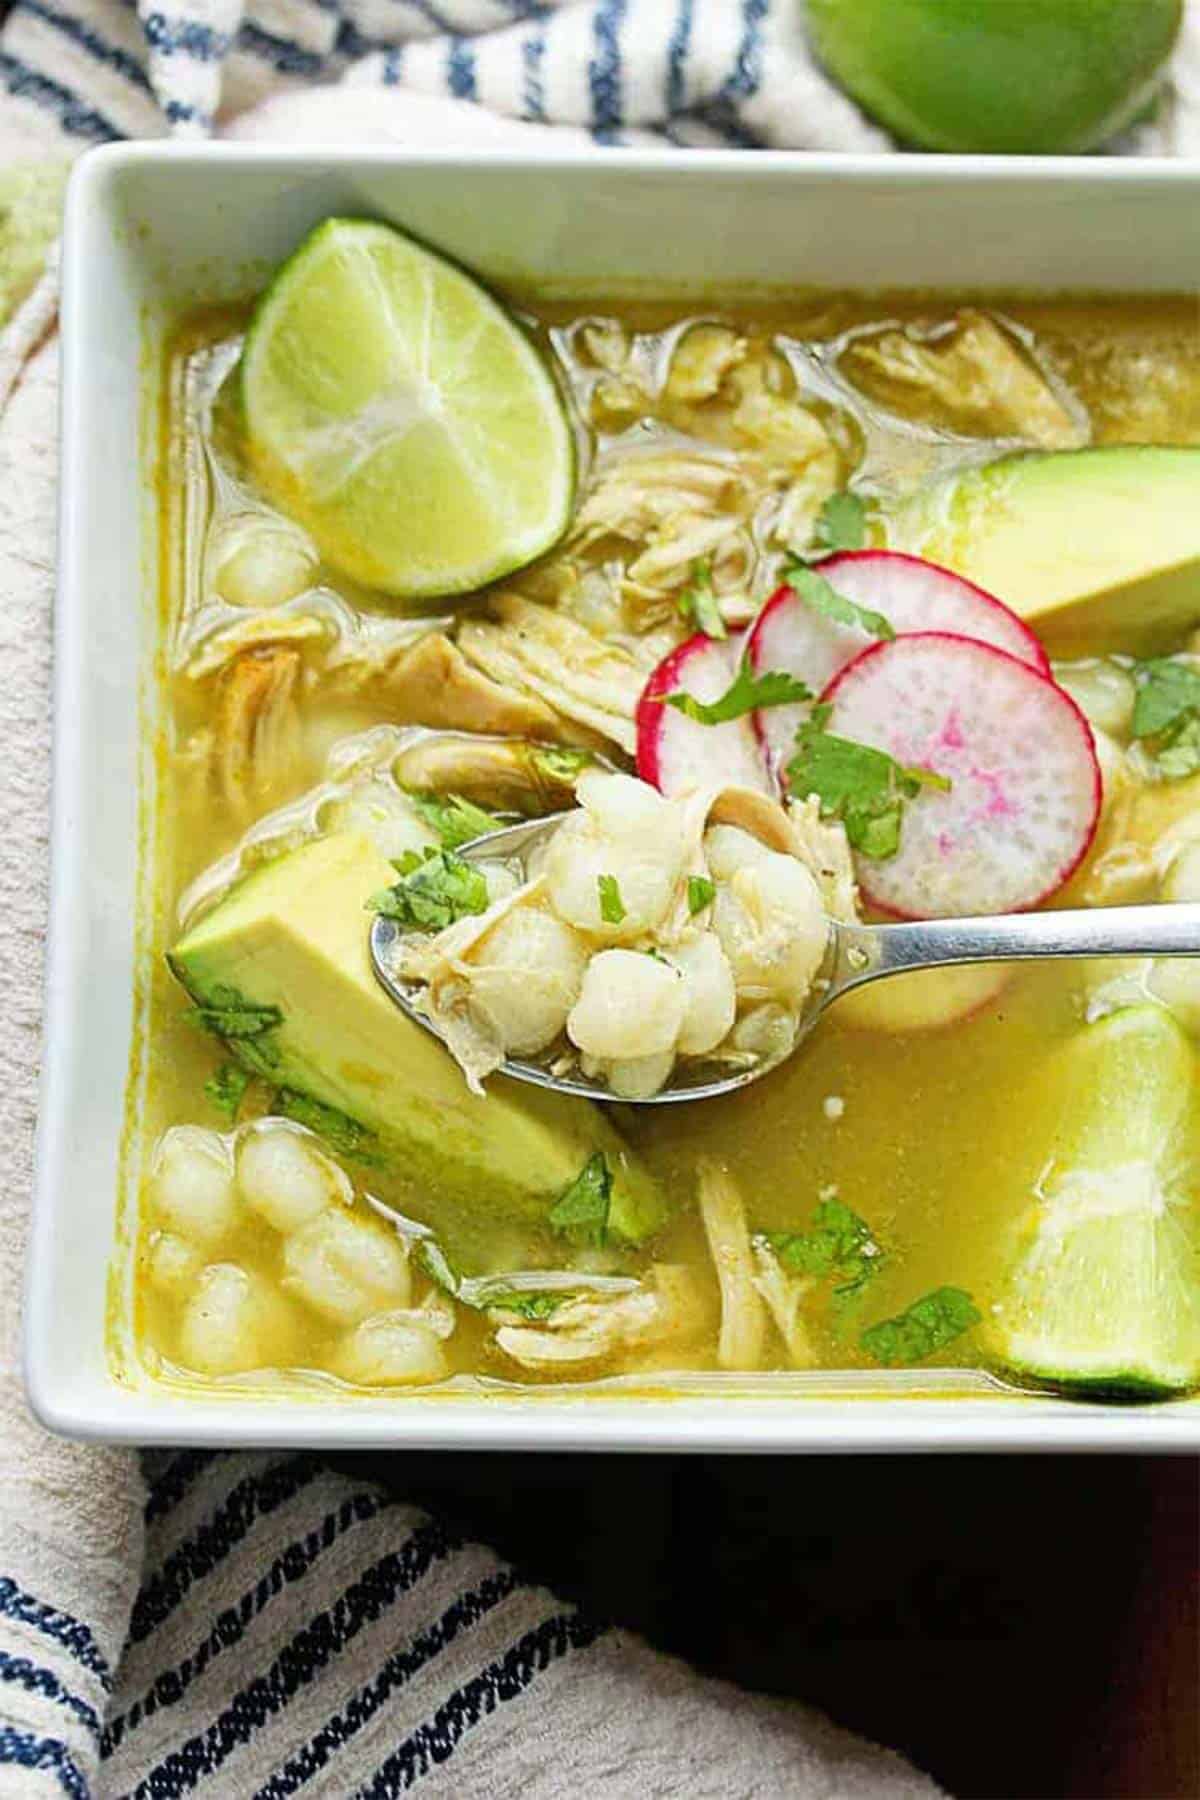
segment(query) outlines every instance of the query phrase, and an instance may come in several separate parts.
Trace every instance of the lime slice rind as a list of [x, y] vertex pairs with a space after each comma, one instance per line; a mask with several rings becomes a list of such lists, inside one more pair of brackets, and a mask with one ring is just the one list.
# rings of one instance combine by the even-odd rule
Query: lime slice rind
[[1196, 1204], [1196, 1083], [1192, 1048], [1170, 1016], [1153, 1005], [1126, 1009], [1084, 1029], [1039, 1077], [1058, 1098], [1060, 1112], [1055, 1155], [1022, 1222], [1009, 1274], [986, 1330], [987, 1351], [1003, 1373], [1019, 1384], [1054, 1388], [1081, 1399], [1156, 1399], [1183, 1392], [1200, 1384], [1200, 1211]]
[[333, 219], [318, 227], [283, 266], [259, 302], [250, 323], [240, 370], [250, 460], [270, 498], [307, 528], [328, 562], [362, 584], [402, 598], [453, 596], [486, 586], [543, 555], [567, 528], [575, 496], [575, 442], [563, 391], [531, 336], [469, 274], [388, 226], [365, 220]]

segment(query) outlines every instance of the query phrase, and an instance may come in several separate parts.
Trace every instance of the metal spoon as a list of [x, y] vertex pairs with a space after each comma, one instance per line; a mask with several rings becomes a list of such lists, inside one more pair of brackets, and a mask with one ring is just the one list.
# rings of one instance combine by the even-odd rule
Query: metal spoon
[[[879, 925], [828, 920], [829, 944], [823, 968], [800, 1013], [791, 1055], [838, 996], [864, 984], [914, 970], [975, 964], [1061, 958], [1200, 956], [1200, 904], [1150, 905], [943, 919]], [[779, 1064], [765, 1059], [714, 1077], [715, 1061], [678, 1062], [668, 1086], [648, 1099], [621, 1104], [660, 1105], [711, 1098], [747, 1087]], [[440, 1040], [438, 1028], [419, 1010], [420, 983], [407, 983], [393, 972], [394, 950], [402, 934], [395, 922], [377, 915], [370, 932], [371, 957], [379, 981], [407, 1016]], [[562, 813], [504, 828], [476, 839], [457, 852], [469, 861], [523, 860], [567, 816]], [[615, 1098], [603, 1083], [577, 1073], [562, 1078], [531, 1062], [510, 1058], [502, 1066], [505, 1075], [565, 1094], [611, 1101]]]

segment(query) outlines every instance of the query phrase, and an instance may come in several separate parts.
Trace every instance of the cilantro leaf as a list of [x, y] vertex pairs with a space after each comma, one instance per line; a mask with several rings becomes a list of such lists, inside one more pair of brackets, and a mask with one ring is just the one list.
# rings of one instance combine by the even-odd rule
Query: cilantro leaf
[[713, 725], [737, 719], [757, 709], [806, 701], [812, 698], [811, 690], [801, 681], [782, 671], [768, 671], [756, 676], [747, 659], [743, 658], [731, 686], [716, 701], [705, 703], [682, 691], [659, 697], [698, 723]]
[[1157, 658], [1135, 665], [1134, 678], [1137, 685], [1131, 734], [1145, 746], [1164, 779], [1181, 779], [1200, 770], [1200, 674], [1187, 664], [1170, 658]]
[[903, 805], [927, 786], [948, 792], [951, 782], [932, 771], [905, 767], [883, 751], [827, 732], [831, 706], [819, 705], [796, 733], [797, 754], [786, 767], [791, 790], [800, 800], [815, 794], [823, 817], [842, 820], [850, 846], [878, 861], [895, 855], [900, 843]]
[[496, 1309], [515, 1314], [524, 1319], [535, 1322], [547, 1319], [567, 1301], [577, 1297], [573, 1294], [561, 1291], [539, 1290], [514, 1290], [500, 1291], [489, 1296], [486, 1307], [489, 1311]]
[[421, 860], [411, 853], [397, 863], [402, 878], [397, 884], [374, 895], [368, 902], [368, 908], [410, 929], [436, 932], [464, 917], [484, 913], [489, 903], [486, 881], [482, 871], [449, 850], [432, 851]]
[[715, 897], [716, 891], [715, 885], [708, 877], [690, 876], [687, 882], [687, 902], [689, 915], [694, 917], [711, 904]]
[[723, 640], [727, 638], [728, 632], [712, 583], [711, 563], [706, 557], [692, 563], [692, 584], [683, 590], [678, 603], [680, 612], [684, 619], [694, 623], [699, 630], [712, 639]]
[[580, 1173], [565, 1191], [548, 1214], [548, 1221], [552, 1228], [578, 1246], [602, 1247], [606, 1241], [613, 1180], [603, 1152], [595, 1152], [588, 1159]]
[[545, 779], [557, 784], [571, 784], [584, 769], [595, 765], [597, 758], [589, 751], [551, 746], [535, 746], [529, 750], [529, 759], [535, 771]]
[[455, 850], [474, 839], [497, 829], [502, 822], [497, 816], [460, 796], [407, 790], [408, 799], [420, 816], [439, 835], [444, 849]]
[[610, 874], [602, 874], [597, 877], [600, 915], [603, 922], [612, 925], [619, 925], [626, 916], [626, 910], [623, 904], [617, 879]]
[[880, 1267], [883, 1253], [868, 1223], [840, 1201], [831, 1198], [821, 1201], [815, 1209], [809, 1228], [805, 1232], [768, 1234], [768, 1240], [785, 1269], [819, 1278], [838, 1276], [835, 1297], [845, 1299], [860, 1289]]
[[860, 1333], [860, 1345], [875, 1361], [886, 1367], [915, 1364], [945, 1347], [980, 1321], [981, 1316], [968, 1291], [945, 1285], [924, 1295], [899, 1314], [875, 1324]]
[[821, 508], [816, 521], [810, 555], [814, 557], [823, 557], [840, 551], [861, 549], [866, 539], [865, 504], [859, 496], [847, 490], [842, 490], [828, 496]]
[[881, 613], [859, 605], [838, 592], [829, 581], [814, 570], [800, 565], [791, 565], [784, 573], [784, 579], [803, 602], [821, 614], [841, 624], [858, 627], [878, 639], [890, 641], [897, 635], [889, 620]]
[[280, 1007], [251, 1002], [230, 984], [216, 984], [187, 1012], [188, 1021], [225, 1039], [255, 1038], [282, 1024], [283, 1015]]
[[234, 1063], [227, 1062], [220, 1065], [213, 1075], [204, 1083], [204, 1091], [217, 1112], [224, 1116], [232, 1126], [252, 1077], [247, 1070]]
[[272, 1111], [307, 1127], [323, 1138], [336, 1154], [346, 1159], [372, 1166], [380, 1166], [384, 1160], [375, 1148], [376, 1134], [351, 1116], [296, 1089], [281, 1086], [272, 1098]]

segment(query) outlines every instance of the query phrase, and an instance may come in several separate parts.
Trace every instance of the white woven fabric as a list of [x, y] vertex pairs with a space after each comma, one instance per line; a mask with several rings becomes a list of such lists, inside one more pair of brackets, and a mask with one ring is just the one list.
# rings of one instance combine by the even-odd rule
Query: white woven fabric
[[[35, 1102], [46, 865], [56, 372], [51, 274], [0, 339], [0, 991], [0, 1301], [3, 1305], [0, 1375], [0, 1796], [391, 1795], [411, 1787], [468, 1798], [803, 1796], [813, 1800], [923, 1800], [936, 1789], [896, 1758], [853, 1739], [801, 1707], [759, 1700], [698, 1676], [524, 1584], [490, 1552], [458, 1541], [436, 1521], [323, 1470], [315, 1459], [188, 1452], [166, 1460], [147, 1493], [134, 1455], [60, 1444], [32, 1425], [20, 1397], [16, 1336]], [[887, 150], [887, 143], [807, 60], [797, 0], [161, 0], [18, 0], [0, 36], [0, 158], [71, 152], [114, 136], [196, 134], [480, 147], [555, 131], [556, 139]], [[1166, 104], [1124, 150], [1200, 151], [1200, 4], [1193, 0]]]

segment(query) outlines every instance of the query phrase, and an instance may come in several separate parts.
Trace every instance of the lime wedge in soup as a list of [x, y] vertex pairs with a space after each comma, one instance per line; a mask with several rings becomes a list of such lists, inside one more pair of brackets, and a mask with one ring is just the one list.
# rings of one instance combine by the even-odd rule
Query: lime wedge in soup
[[519, 568], [549, 548], [567, 526], [574, 492], [574, 447], [563, 401], [549, 368], [521, 326], [471, 277], [390, 227], [369, 221], [333, 219], [316, 229], [282, 268], [257, 306], [246, 340], [241, 375], [248, 450], [256, 473], [273, 499], [310, 531], [327, 560], [356, 580], [400, 598], [468, 592]]
[[1056, 1134], [1034, 1202], [1020, 1225], [1020, 1245], [987, 1334], [992, 1354], [1018, 1378], [1133, 1398], [1183, 1390], [1200, 1380], [1200, 1174], [1196, 1159], [1197, 1072], [1191, 1046], [1167, 1011], [1139, 1004], [1083, 1029], [1039, 1076], [1043, 1106], [1048, 1098], [1057, 1121]]

